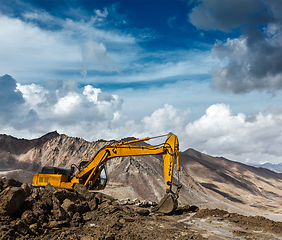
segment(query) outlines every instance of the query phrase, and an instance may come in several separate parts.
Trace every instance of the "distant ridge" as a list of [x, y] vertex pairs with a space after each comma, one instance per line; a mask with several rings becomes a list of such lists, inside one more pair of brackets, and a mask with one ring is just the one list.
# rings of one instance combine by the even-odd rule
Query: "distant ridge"
[[16, 155], [24, 153], [37, 146], [41, 146], [46, 142], [50, 140], [59, 136], [58, 132], [57, 131], [53, 131], [53, 132], [48, 133], [36, 139], [29, 140], [21, 138], [21, 139], [8, 135], [4, 134], [0, 134], [0, 151], [7, 151], [11, 153], [12, 154], [16, 154]]
[[252, 165], [254, 166], [262, 168], [268, 169], [270, 170], [278, 173], [282, 173], [282, 163], [275, 164], [271, 163], [263, 163], [265, 164], [257, 165]]

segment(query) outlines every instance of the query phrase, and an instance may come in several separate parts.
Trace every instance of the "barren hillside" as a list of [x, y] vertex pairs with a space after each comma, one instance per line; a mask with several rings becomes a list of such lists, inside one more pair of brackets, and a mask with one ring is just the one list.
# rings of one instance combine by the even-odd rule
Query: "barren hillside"
[[183, 167], [193, 179], [203, 187], [208, 195], [214, 197], [213, 202], [200, 203], [196, 203], [200, 206], [213, 207], [217, 207], [222, 209], [235, 211], [241, 213], [252, 212], [264, 214], [273, 214], [272, 217], [282, 220], [282, 211], [281, 207], [282, 199], [282, 174], [280, 173], [273, 172], [267, 169], [249, 166], [241, 163], [228, 160], [222, 157], [213, 157], [196, 151], [192, 149], [189, 149], [181, 154], [181, 163]]
[[[179, 204], [184, 205], [196, 205], [200, 207], [217, 207], [221, 209], [244, 214], [267, 214], [271, 218], [280, 218], [282, 213], [280, 209], [282, 202], [282, 174], [273, 172], [269, 170], [250, 166], [220, 157], [212, 157], [192, 149], [180, 153], [181, 171], [181, 182], [183, 186], [180, 193]], [[70, 137], [53, 132], [36, 139], [31, 140], [19, 139], [5, 135], [0, 135], [0, 157], [1, 175], [7, 175], [21, 181], [30, 183], [32, 174], [41, 170], [42, 166], [51, 166], [68, 167], [72, 164], [78, 164], [82, 160], [88, 160], [102, 147], [110, 143], [106, 141], [88, 142], [83, 139]], [[109, 181], [107, 187], [103, 192], [119, 199], [130, 198], [149, 199], [158, 202], [164, 194], [164, 182], [161, 156], [148, 156], [122, 157], [110, 160], [107, 164], [107, 169]]]
[[29, 140], [23, 139], [19, 139], [6, 135], [0, 135], [0, 170], [2, 171], [2, 175], [7, 174], [10, 176], [11, 173], [14, 178], [24, 181], [23, 177], [31, 183], [32, 174], [35, 172], [40, 172], [43, 166], [50, 166], [65, 167], [69, 168], [72, 164], [76, 164], [83, 160], [88, 160], [91, 156], [108, 142], [102, 140], [95, 142], [88, 142], [81, 138], [77, 138], [69, 137], [63, 134], [59, 134], [56, 132], [51, 132], [37, 139]]

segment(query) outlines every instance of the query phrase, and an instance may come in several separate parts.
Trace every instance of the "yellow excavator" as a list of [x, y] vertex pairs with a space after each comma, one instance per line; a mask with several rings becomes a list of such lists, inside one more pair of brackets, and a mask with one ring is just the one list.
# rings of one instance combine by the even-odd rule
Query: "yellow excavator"
[[6, 176], [2, 176], [4, 177], [1, 177], [1, 180], [3, 183], [7, 181], [7, 177]]
[[[60, 188], [72, 190], [75, 184], [79, 183], [85, 185], [90, 190], [99, 190], [105, 188], [107, 180], [105, 168], [106, 162], [111, 159], [117, 157], [148, 155], [163, 155], [164, 178], [165, 180], [166, 194], [157, 206], [151, 210], [155, 212], [166, 213], [172, 213], [177, 207], [177, 201], [179, 192], [181, 187], [180, 180], [179, 148], [178, 137], [172, 133], [161, 136], [148, 138], [149, 137], [127, 141], [120, 141], [116, 143], [108, 145], [102, 148], [88, 161], [82, 161], [79, 167], [73, 164], [70, 169], [54, 167], [43, 167], [41, 173], [34, 173], [32, 183], [33, 187], [44, 187], [49, 183], [56, 188]], [[167, 136], [165, 143], [157, 146], [153, 146], [149, 145], [145, 146], [141, 146], [131, 145], [138, 142], [146, 141], [155, 138]], [[173, 166], [176, 159], [178, 178], [178, 183], [172, 183], [173, 173]], [[74, 174], [75, 168], [78, 168], [79, 172], [75, 175]], [[172, 189], [173, 185], [176, 189], [174, 193]]]

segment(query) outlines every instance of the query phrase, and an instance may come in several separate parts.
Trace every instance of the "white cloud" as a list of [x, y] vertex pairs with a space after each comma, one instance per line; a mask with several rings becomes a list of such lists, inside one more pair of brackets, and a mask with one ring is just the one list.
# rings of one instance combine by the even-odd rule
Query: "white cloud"
[[[1, 66], [0, 75], [9, 74], [18, 79], [22, 80], [21, 82], [28, 81], [25, 76], [29, 76], [32, 71], [32, 81], [38, 82], [43, 80], [60, 79], [67, 80], [72, 77], [77, 73], [91, 70], [106, 71], [117, 71], [118, 67], [111, 55], [107, 50], [107, 46], [122, 50], [126, 43], [127, 47], [135, 44], [135, 40], [132, 36], [115, 31], [109, 31], [97, 28], [96, 23], [97, 19], [93, 18], [88, 21], [75, 21], [68, 19], [63, 20], [55, 17], [45, 12], [30, 12], [23, 15], [27, 21], [24, 21], [19, 18], [13, 18], [0, 14], [0, 53], [1, 51], [0, 62]], [[50, 27], [44, 29], [39, 27], [35, 22], [40, 21]], [[106, 18], [106, 11], [98, 13], [99, 17]], [[66, 75], [59, 73], [69, 73]], [[131, 52], [134, 52], [132, 47]]]
[[42, 102], [45, 101], [45, 94], [47, 94], [49, 92], [41, 86], [33, 83], [29, 85], [23, 85], [19, 83], [17, 83], [17, 88], [22, 94], [28, 106], [29, 104], [30, 108], [36, 108], [37, 104]]
[[107, 53], [106, 46], [102, 43], [98, 43], [94, 41], [90, 40], [88, 40], [83, 44], [82, 51], [82, 59], [83, 65], [86, 69], [84, 70], [91, 69], [95, 69], [105, 71], [118, 71], [118, 69], [117, 65], [114, 61], [109, 55], [108, 51]]
[[208, 154], [230, 157], [234, 160], [246, 161], [247, 157], [249, 162], [277, 161], [279, 161], [279, 159], [282, 154], [281, 143], [282, 145], [282, 111], [270, 112], [266, 114], [259, 112], [249, 117], [241, 113], [233, 115], [229, 106], [225, 104], [215, 104], [208, 108], [205, 115], [193, 122], [189, 123], [186, 127], [187, 140], [186, 144]]
[[[36, 10], [24, 13], [22, 18], [14, 18], [0, 14], [0, 25], [1, 29], [0, 36], [0, 62], [1, 66], [0, 75], [8, 73], [22, 83], [40, 82], [44, 81], [77, 79], [82, 82], [87, 83], [95, 81], [104, 82], [126, 82], [151, 81], [173, 78], [177, 79], [182, 76], [189, 76], [195, 74], [208, 74], [211, 68], [215, 64], [215, 60], [211, 58], [210, 52], [180, 50], [174, 51], [168, 51], [148, 52], [137, 43], [144, 40], [138, 38], [143, 29], [127, 29], [122, 31], [117, 29], [107, 29], [107, 23], [110, 13], [106, 8], [102, 10], [95, 10], [91, 18], [79, 20], [64, 19], [51, 15], [47, 12]], [[153, 30], [147, 30], [149, 36]]]
[[[246, 54], [247, 54], [248, 49], [247, 44], [247, 39], [242, 37], [240, 38], [231, 39], [229, 38], [227, 39], [225, 44], [224, 44], [220, 41], [217, 42], [212, 50], [212, 53], [217, 57], [221, 59], [225, 59], [228, 56], [233, 59], [239, 63], [243, 60], [242, 57]], [[220, 50], [221, 48], [221, 51], [217, 51]]]
[[1, 132], [18, 137], [37, 137], [53, 130], [72, 136], [82, 137], [88, 140], [108, 139], [118, 139], [130, 136], [140, 137], [151, 136], [156, 136], [170, 132], [175, 133], [179, 137], [181, 151], [192, 148], [211, 155], [222, 156], [235, 160], [251, 163], [264, 162], [279, 162], [282, 154], [281, 146], [282, 142], [282, 109], [269, 109], [265, 112], [256, 112], [248, 116], [240, 112], [234, 115], [228, 104], [214, 104], [208, 107], [205, 114], [195, 120], [190, 120], [191, 110], [178, 108], [166, 103], [149, 114], [137, 119], [130, 115], [125, 115], [122, 109], [123, 100], [119, 96], [107, 93], [98, 88], [88, 85], [81, 89], [75, 87], [73, 82], [69, 82], [70, 87], [65, 85], [53, 92], [35, 84], [26, 85], [17, 84], [18, 95], [20, 92], [26, 101], [21, 103], [21, 109], [14, 109], [14, 121], [0, 124]]
[[[93, 138], [90, 133], [94, 131], [98, 131], [100, 125], [101, 129], [106, 128], [110, 121], [114, 121], [115, 122], [119, 120], [119, 111], [121, 108], [123, 100], [116, 95], [112, 95], [90, 85], [85, 86], [82, 90], [75, 86], [73, 81], [65, 82], [58, 90], [49, 90], [37, 84], [24, 85], [17, 83], [17, 91], [22, 94], [22, 98], [26, 101], [21, 104], [20, 111], [14, 111], [17, 113], [18, 117], [14, 119], [13, 124], [14, 124], [25, 116], [22, 125], [25, 124], [26, 128], [21, 130], [25, 133], [27, 129], [30, 131], [29, 135], [32, 136], [42, 133], [54, 130], [71, 135], [79, 134], [79, 131], [84, 137]], [[10, 123], [6, 123], [1, 126], [1, 129], [7, 129]], [[22, 131], [14, 131], [15, 136], [19, 136], [21, 132]], [[30, 125], [26, 124], [29, 120], [33, 120], [34, 124]]]
[[97, 17], [106, 18], [108, 16], [108, 12], [107, 8], [104, 8], [104, 10], [102, 13], [101, 10], [98, 9], [94, 10], [95, 13]]
[[69, 92], [65, 97], [59, 99], [57, 103], [54, 106], [54, 113], [58, 115], [67, 115], [74, 111], [75, 109], [79, 108], [81, 103], [81, 99], [79, 95], [76, 93]]
[[102, 92], [101, 90], [90, 85], [88, 85], [84, 87], [83, 95], [85, 95], [89, 101], [95, 102], [93, 103], [96, 104], [98, 103], [98, 94]]
[[81, 51], [78, 46], [76, 46], [70, 43], [66, 44], [62, 34], [57, 32], [52, 32], [47, 30], [43, 30], [35, 26], [31, 23], [27, 23], [23, 22], [19, 19], [13, 19], [6, 16], [0, 15], [0, 26], [1, 30], [0, 35], [0, 52], [1, 50], [0, 62], [2, 69], [0, 75], [4, 71], [16, 77], [21, 79], [24, 72], [31, 72], [35, 75], [44, 77], [47, 71], [51, 73], [61, 67], [61, 68], [65, 69], [65, 67], [71, 63], [75, 63], [81, 60]]
[[[0, 97], [17, 95], [20, 100], [17, 107], [9, 108], [9, 112], [1, 111], [3, 119], [5, 116], [13, 120], [0, 122], [1, 133], [11, 134], [16, 137], [34, 138], [54, 130], [71, 136], [82, 137], [89, 141], [101, 139], [119, 139], [129, 136], [141, 137], [150, 136], [156, 136], [172, 132], [179, 136], [181, 151], [191, 148], [212, 155], [223, 156], [231, 159], [249, 163], [270, 161], [279, 163], [282, 152], [281, 148], [282, 140], [282, 109], [278, 108], [268, 109], [264, 112], [256, 111], [248, 115], [237, 110], [235, 115], [228, 104], [211, 104], [223, 100], [223, 95], [216, 93], [209, 96], [214, 99], [201, 103], [207, 106], [205, 114], [197, 111], [195, 119], [195, 112], [198, 108], [194, 106], [205, 99], [207, 84], [187, 84], [187, 82], [181, 82], [176, 85], [169, 84], [162, 89], [152, 89], [139, 92], [133, 91], [128, 99], [129, 92], [121, 92], [117, 95], [105, 92], [89, 84], [80, 89], [75, 81], [62, 82], [60, 86], [52, 81], [52, 86], [58, 86], [54, 88], [49, 88], [34, 84], [16, 84], [15, 80], [8, 76], [0, 78], [7, 81], [2, 81]], [[251, 98], [238, 96], [236, 101], [241, 101], [245, 105]], [[268, 107], [260, 104], [266, 101], [262, 99], [251, 108]], [[125, 102], [118, 96], [125, 95]], [[225, 97], [226, 103], [230, 100]], [[185, 106], [191, 105], [190, 109]], [[158, 102], [153, 101], [158, 98]]]
[[183, 129], [184, 129], [186, 124], [187, 124], [189, 117], [190, 110], [189, 109], [185, 110], [177, 109], [172, 106], [173, 105], [165, 104], [163, 108], [158, 109], [153, 112], [151, 116], [147, 116], [143, 118], [141, 122], [144, 126], [144, 131], [147, 132], [155, 134], [164, 134], [170, 132], [180, 132], [182, 128]]

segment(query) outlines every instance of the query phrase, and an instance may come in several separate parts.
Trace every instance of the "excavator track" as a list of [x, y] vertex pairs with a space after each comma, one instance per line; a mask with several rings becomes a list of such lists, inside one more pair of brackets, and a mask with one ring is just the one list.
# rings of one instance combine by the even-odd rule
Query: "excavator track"
[[151, 209], [151, 212], [160, 213], [169, 214], [174, 212], [178, 206], [177, 197], [176, 199], [175, 194], [171, 193], [166, 193], [164, 197], [161, 200], [159, 204]]

